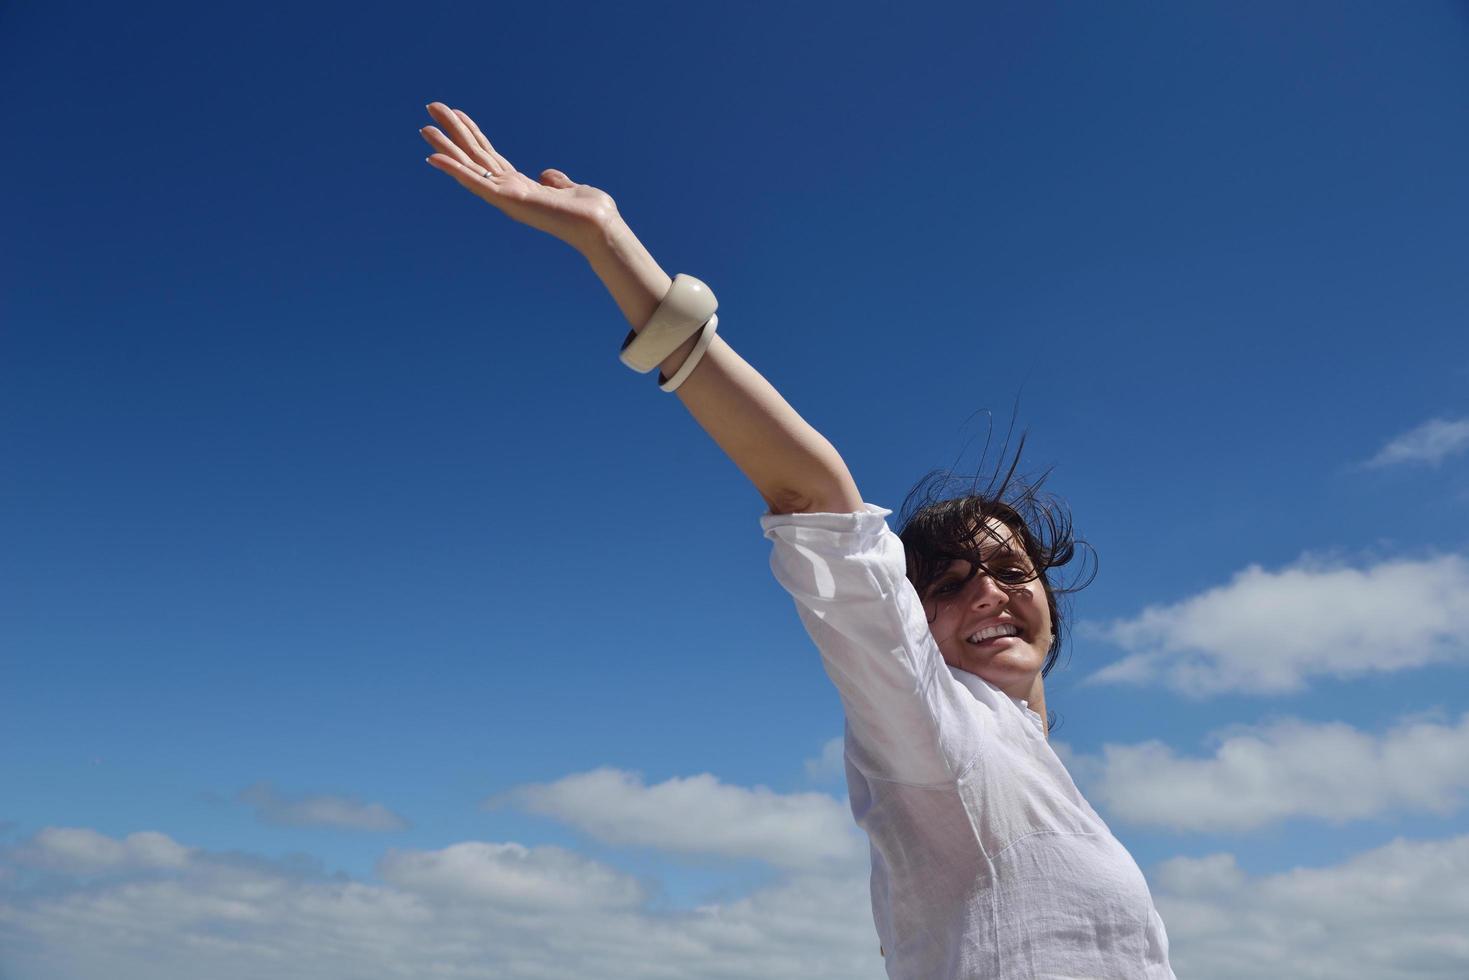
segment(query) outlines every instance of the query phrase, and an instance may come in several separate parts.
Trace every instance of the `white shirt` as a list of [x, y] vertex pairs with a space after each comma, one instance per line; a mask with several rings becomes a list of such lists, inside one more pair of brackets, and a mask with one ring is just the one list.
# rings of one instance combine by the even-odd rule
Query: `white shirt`
[[1011, 697], [978, 676], [946, 665], [932, 636], [919, 597], [906, 576], [904, 545], [885, 523], [890, 510], [868, 503], [857, 514], [763, 514], [760, 525], [773, 544], [770, 567], [792, 597], [846, 709], [845, 762], [853, 816], [870, 837], [872, 909], [888, 975], [895, 980], [1113, 980], [1172, 980], [1166, 933], [1137, 864], [1081, 794], [1045, 738], [1042, 719], [1022, 700]]

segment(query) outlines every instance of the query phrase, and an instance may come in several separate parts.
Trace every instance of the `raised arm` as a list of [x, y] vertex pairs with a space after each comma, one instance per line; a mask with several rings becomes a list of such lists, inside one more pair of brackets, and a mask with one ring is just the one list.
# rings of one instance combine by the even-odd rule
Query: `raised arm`
[[[607, 193], [575, 183], [559, 170], [544, 170], [538, 182], [527, 178], [498, 153], [466, 114], [432, 102], [428, 110], [443, 129], [427, 127], [419, 132], [438, 152], [427, 161], [452, 176], [464, 187], [518, 221], [552, 234], [576, 248], [589, 262], [634, 330], [641, 331], [673, 282], [634, 235]], [[702, 360], [674, 394], [756, 488], [774, 514], [808, 512], [853, 513], [863, 506], [855, 482], [833, 445], [802, 418], [770, 384], [716, 333]], [[672, 376], [696, 343], [693, 337], [660, 364], [664, 376]]]
[[[801, 418], [777, 390], [716, 333], [702, 360], [675, 393], [687, 409], [758, 490], [774, 513], [819, 512], [853, 513], [863, 504], [849, 471], [831, 443]], [[584, 253], [635, 331], [648, 321], [672, 282], [618, 214], [606, 218], [602, 235]], [[669, 356], [660, 366], [664, 377], [671, 377], [694, 347], [697, 335]]]

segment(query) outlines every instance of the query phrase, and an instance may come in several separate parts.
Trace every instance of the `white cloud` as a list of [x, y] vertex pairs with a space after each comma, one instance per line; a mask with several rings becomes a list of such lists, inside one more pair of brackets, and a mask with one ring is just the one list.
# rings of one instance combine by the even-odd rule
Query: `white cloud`
[[21, 863], [38, 868], [82, 875], [119, 871], [180, 868], [188, 862], [190, 852], [162, 834], [151, 832], [138, 832], [121, 839], [112, 838], [87, 828], [48, 827], [38, 832], [27, 844], [15, 850], [15, 857]]
[[1128, 650], [1130, 655], [1091, 676], [1094, 682], [1159, 683], [1195, 698], [1223, 693], [1282, 694], [1301, 690], [1312, 675], [1346, 678], [1469, 659], [1469, 562], [1455, 554], [1417, 560], [1391, 560], [1360, 569], [1306, 559], [1275, 573], [1252, 564], [1225, 585], [1170, 605], [1148, 607], [1136, 618], [1085, 628]]
[[1469, 418], [1453, 420], [1434, 418], [1394, 438], [1364, 465], [1371, 467], [1382, 467], [1400, 464], [1420, 462], [1436, 466], [1446, 457], [1469, 449]]
[[608, 768], [568, 776], [553, 783], [525, 785], [488, 800], [488, 807], [508, 802], [529, 811], [553, 817], [608, 843], [654, 847], [663, 851], [760, 860], [781, 868], [798, 869], [863, 865], [867, 851], [846, 804], [822, 793], [778, 794], [764, 787], [747, 788], [724, 784], [710, 774], [671, 779], [648, 787], [637, 774]]
[[1288, 818], [1308, 818], [1337, 823], [1395, 812], [1425, 812], [1443, 816], [1463, 807], [1469, 786], [1469, 716], [1466, 712], [1455, 725], [1421, 719], [1406, 720], [1382, 735], [1373, 735], [1340, 723], [1317, 724], [1288, 719], [1253, 728], [1237, 727], [1212, 737], [1217, 746], [1211, 758], [1183, 757], [1157, 740], [1134, 745], [1105, 745], [1100, 756], [1071, 756], [1066, 762], [1093, 802], [1111, 817], [1132, 824], [1198, 832], [1245, 831]]
[[319, 826], [362, 831], [394, 831], [406, 828], [409, 822], [379, 803], [365, 804], [347, 797], [319, 794], [292, 799], [277, 793], [269, 783], [261, 781], [243, 790], [237, 796], [239, 801], [253, 805], [258, 819], [265, 823], [286, 826]]
[[1283, 873], [1255, 876], [1244, 872], [1230, 853], [1166, 861], [1155, 869], [1153, 893], [1169, 934], [1172, 964], [1177, 975], [1195, 980], [1234, 980], [1241, 977], [1350, 978], [1354, 980], [1462, 980], [1469, 972], [1469, 835], [1441, 841], [1412, 842], [1399, 839], [1329, 868], [1297, 868]]
[[[39, 887], [14, 888], [0, 875], [0, 925], [8, 937], [0, 968], [31, 980], [66, 980], [103, 975], [112, 980], [255, 980], [401, 980], [406, 977], [450, 976], [466, 980], [538, 980], [582, 975], [614, 980], [766, 980], [778, 976], [817, 980], [881, 980], [884, 974], [871, 919], [865, 873], [803, 873], [744, 897], [684, 910], [659, 909], [632, 879], [607, 865], [559, 849], [470, 841], [433, 851], [391, 851], [379, 862], [380, 883], [287, 870], [262, 860], [212, 854], [150, 834], [188, 857], [178, 866], [104, 878], [70, 879], [57, 871]], [[24, 846], [37, 853], [55, 851], [56, 836], [44, 832]], [[125, 850], [132, 841], [95, 836]]]
[[639, 905], [645, 897], [641, 886], [635, 880], [598, 863], [556, 847], [527, 848], [513, 843], [464, 842], [436, 851], [390, 851], [378, 862], [377, 873], [386, 881], [402, 889], [446, 901], [465, 900], [483, 902], [510, 909], [568, 910], [573, 909], [624, 908]]
[[818, 756], [805, 761], [804, 765], [807, 777], [812, 781], [818, 783], [829, 783], [845, 779], [844, 736], [837, 736], [824, 743]]
[[[96, 835], [125, 851], [140, 836], [164, 846], [154, 851], [185, 856], [180, 865], [137, 871], [122, 877], [68, 880], [59, 875], [35, 887], [13, 888], [0, 876], [0, 919], [8, 940], [0, 965], [27, 980], [400, 980], [405, 977], [451, 976], [461, 980], [546, 980], [581, 975], [605, 980], [883, 980], [863, 874], [799, 874], [753, 895], [680, 912], [623, 904], [615, 885], [608, 903], [573, 902], [562, 907], [545, 899], [583, 875], [593, 891], [627, 878], [598, 862], [552, 849], [466, 841], [437, 851], [389, 852], [382, 864], [386, 881], [375, 883], [290, 871], [264, 861], [224, 857], [177, 843], [160, 833], [117, 839]], [[1236, 980], [1241, 977], [1353, 978], [1353, 980], [1460, 980], [1469, 966], [1469, 835], [1441, 841], [1395, 841], [1328, 867], [1252, 875], [1230, 854], [1175, 858], [1152, 869], [1152, 889], [1170, 938], [1174, 969], [1189, 980]], [[525, 890], [485, 885], [508, 866], [524, 883], [550, 883], [535, 902], [525, 900]], [[65, 838], [43, 832], [21, 846], [31, 853], [76, 853]]]

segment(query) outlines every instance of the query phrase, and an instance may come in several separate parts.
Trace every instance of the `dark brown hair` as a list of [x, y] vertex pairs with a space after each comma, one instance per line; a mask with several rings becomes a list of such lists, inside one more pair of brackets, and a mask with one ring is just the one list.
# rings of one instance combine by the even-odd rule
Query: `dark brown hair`
[[[1063, 646], [1063, 629], [1069, 622], [1057, 598], [1082, 590], [1095, 578], [1097, 566], [1095, 549], [1075, 536], [1069, 511], [1063, 500], [1041, 489], [1051, 472], [1049, 467], [1034, 479], [1017, 474], [1026, 436], [1022, 434], [1008, 470], [1004, 468], [1004, 447], [1001, 451], [1001, 461], [983, 488], [978, 475], [970, 479], [956, 478], [952, 471], [934, 470], [924, 476], [910, 491], [899, 514], [901, 540], [905, 548], [908, 578], [921, 598], [956, 559], [971, 563], [969, 578], [981, 573], [994, 576], [987, 562], [994, 561], [990, 546], [978, 544], [986, 538], [998, 542], [1000, 536], [986, 523], [993, 517], [1009, 527], [1029, 558], [1034, 574], [1017, 578], [1012, 571], [999, 573], [996, 580], [1009, 586], [1039, 578], [1045, 592], [1054, 635], [1040, 674], [1049, 674]], [[1069, 564], [1079, 555], [1092, 557], [1090, 573], [1066, 583], [1057, 582], [1053, 570]]]

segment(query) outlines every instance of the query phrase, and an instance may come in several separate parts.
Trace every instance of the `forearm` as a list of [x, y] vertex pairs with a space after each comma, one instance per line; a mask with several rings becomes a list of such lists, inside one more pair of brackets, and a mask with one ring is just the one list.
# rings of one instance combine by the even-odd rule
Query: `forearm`
[[[699, 364], [675, 392], [686, 408], [754, 485], [774, 513], [806, 511], [855, 512], [863, 503], [848, 469], [830, 442], [801, 418], [772, 385], [716, 334]], [[617, 219], [584, 254], [635, 331], [642, 330], [673, 282], [623, 221]], [[665, 377], [672, 376], [696, 344], [695, 336], [664, 360], [660, 367]]]

